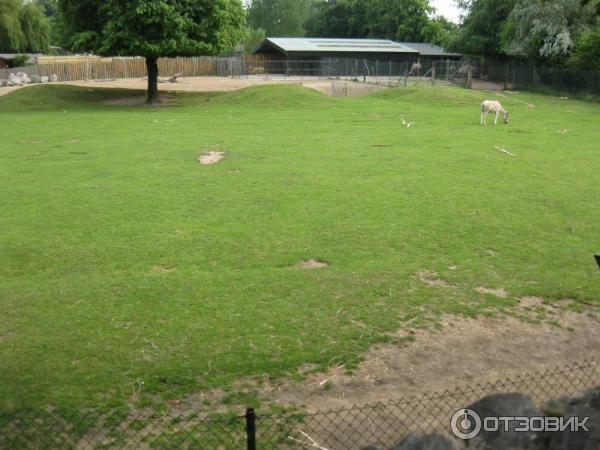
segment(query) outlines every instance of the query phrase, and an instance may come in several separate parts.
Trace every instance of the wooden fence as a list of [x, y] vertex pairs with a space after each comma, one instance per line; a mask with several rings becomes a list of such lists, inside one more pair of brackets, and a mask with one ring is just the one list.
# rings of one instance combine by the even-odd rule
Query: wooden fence
[[[142, 78], [147, 75], [145, 59], [140, 57], [119, 58], [92, 60], [81, 62], [57, 63], [48, 63], [32, 65], [20, 68], [0, 69], [0, 79], [7, 79], [10, 73], [24, 72], [30, 76], [46, 76], [57, 75], [59, 81], [101, 80], [108, 79], [133, 78]], [[213, 75], [228, 75], [227, 71], [228, 63], [233, 58], [205, 57], [178, 57], [176, 58], [160, 58], [158, 62], [160, 76], [169, 77], [179, 74], [188, 77]]]

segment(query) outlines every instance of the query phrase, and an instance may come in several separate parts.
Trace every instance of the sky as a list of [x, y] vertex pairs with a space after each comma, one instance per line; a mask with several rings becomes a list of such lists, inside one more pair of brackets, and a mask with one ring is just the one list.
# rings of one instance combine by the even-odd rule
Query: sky
[[455, 0], [432, 0], [431, 3], [436, 9], [438, 14], [443, 16], [455, 23], [459, 23], [459, 11], [454, 1]]

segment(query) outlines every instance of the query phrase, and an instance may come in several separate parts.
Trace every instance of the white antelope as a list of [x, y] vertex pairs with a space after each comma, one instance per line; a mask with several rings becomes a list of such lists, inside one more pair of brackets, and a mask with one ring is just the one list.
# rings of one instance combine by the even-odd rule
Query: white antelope
[[480, 122], [482, 126], [487, 126], [487, 115], [491, 112], [495, 112], [495, 118], [494, 123], [496, 126], [498, 119], [499, 113], [503, 114], [504, 123], [507, 124], [509, 123], [509, 114], [502, 106], [499, 101], [485, 100], [481, 103], [481, 117]]

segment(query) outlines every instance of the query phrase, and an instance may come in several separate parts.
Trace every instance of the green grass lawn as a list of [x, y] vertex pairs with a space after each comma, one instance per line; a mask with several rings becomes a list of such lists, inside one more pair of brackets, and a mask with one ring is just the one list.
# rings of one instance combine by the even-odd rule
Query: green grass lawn
[[[229, 383], [244, 376], [293, 376], [301, 364], [357, 363], [361, 351], [398, 329], [433, 324], [444, 313], [468, 315], [510, 313], [521, 295], [534, 294], [553, 300], [575, 298], [574, 307], [600, 303], [600, 274], [591, 255], [600, 248], [600, 105], [526, 93], [499, 98], [494, 94], [443, 87], [390, 89], [362, 98], [332, 99], [298, 86], [266, 86], [225, 94], [172, 94], [173, 106], [151, 109], [144, 106], [107, 106], [103, 100], [141, 94], [137, 92], [39, 85], [0, 97], [0, 311], [0, 410], [53, 405], [66, 408], [123, 406], [134, 399], [166, 399]], [[511, 113], [510, 125], [479, 126], [479, 104], [485, 97], [498, 98]], [[201, 166], [196, 159], [201, 152], [217, 148], [228, 153], [217, 165]], [[414, 274], [426, 269], [455, 287], [427, 286]], [[301, 270], [294, 265], [312, 257], [329, 263], [325, 269]], [[508, 299], [474, 291], [475, 287], [506, 288]], [[519, 156], [511, 157], [494, 149], [496, 144]], [[401, 118], [415, 124], [404, 128]]]

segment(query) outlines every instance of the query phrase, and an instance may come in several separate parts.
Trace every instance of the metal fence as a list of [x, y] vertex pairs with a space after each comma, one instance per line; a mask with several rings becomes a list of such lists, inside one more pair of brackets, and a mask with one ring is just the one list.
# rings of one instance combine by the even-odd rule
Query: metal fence
[[543, 66], [519, 62], [511, 62], [493, 61], [469, 58], [464, 58], [461, 62], [450, 69], [448, 76], [449, 80], [464, 87], [491, 86], [495, 84], [497, 88], [515, 90], [523, 90], [534, 91], [559, 95], [588, 96], [600, 96], [600, 72]]
[[[424, 83], [432, 84], [450, 82], [464, 87], [531, 90], [561, 95], [600, 96], [600, 72], [548, 67], [522, 63], [490, 61], [479, 58], [466, 57], [460, 61], [445, 60], [435, 61], [424, 61], [416, 67], [412, 61], [392, 61], [345, 58], [322, 58], [293, 60], [281, 59], [269, 59], [259, 55], [245, 57], [194, 57], [160, 58], [158, 62], [160, 76], [167, 77], [221, 76], [239, 78], [272, 80], [287, 79], [303, 80], [308, 79], [325, 79], [360, 82], [381, 86], [396, 87]], [[10, 73], [22, 72], [37, 77], [56, 75], [60, 82], [76, 81], [139, 78], [146, 77], [145, 58], [133, 57], [70, 63], [32, 65], [20, 68], [0, 69], [0, 80], [7, 79]]]
[[181, 449], [299, 449], [318, 448], [332, 450], [360, 449], [372, 445], [383, 449], [392, 447], [411, 432], [437, 432], [448, 435], [450, 419], [454, 412], [489, 394], [517, 392], [528, 395], [539, 407], [552, 399], [573, 394], [600, 385], [600, 363], [592, 360], [564, 367], [515, 376], [508, 379], [379, 403], [310, 413], [299, 411], [282, 414], [261, 414], [249, 408], [244, 415], [209, 414], [198, 412], [184, 414], [148, 409], [133, 411], [118, 410], [109, 412], [52, 410], [0, 412], [0, 449]]
[[[184, 77], [209, 76], [221, 76], [237, 78], [276, 80], [281, 79], [303, 80], [308, 79], [335, 79], [360, 82], [386, 86], [397, 86], [410, 84], [432, 79], [433, 62], [423, 63], [418, 70], [413, 67], [411, 62], [370, 60], [366, 59], [330, 58], [294, 60], [280, 59], [267, 59], [263, 57], [251, 56], [249, 57], [196, 57], [160, 58], [158, 64], [160, 77], [172, 77], [176, 75]], [[55, 75], [59, 82], [137, 78], [146, 77], [145, 58], [134, 58], [110, 58], [106, 60], [75, 62], [55, 64], [40, 64], [8, 69], [0, 69], [0, 80], [8, 78], [9, 74], [26, 73], [30, 78]], [[447, 73], [450, 66], [444, 63], [439, 70], [439, 74]]]

